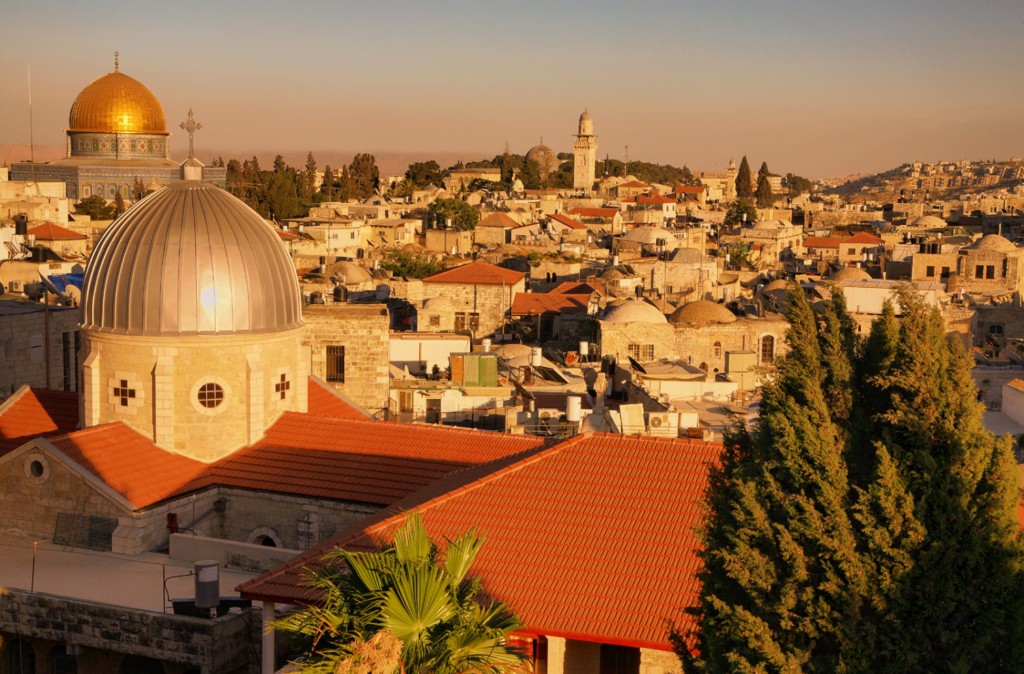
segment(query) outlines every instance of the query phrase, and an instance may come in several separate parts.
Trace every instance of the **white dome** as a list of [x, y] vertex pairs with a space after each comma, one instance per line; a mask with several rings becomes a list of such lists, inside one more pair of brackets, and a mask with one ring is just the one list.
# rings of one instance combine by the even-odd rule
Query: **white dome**
[[924, 215], [914, 220], [911, 224], [912, 227], [932, 229], [946, 227], [947, 223], [941, 218], [934, 215]]
[[656, 307], [642, 300], [631, 299], [618, 306], [611, 309], [607, 314], [604, 320], [610, 323], [622, 324], [638, 322], [656, 324], [666, 324], [667, 320], [664, 314]]
[[698, 327], [715, 324], [723, 324], [735, 322], [737, 318], [729, 309], [720, 304], [705, 300], [697, 300], [681, 307], [672, 314], [669, 320], [674, 325], [688, 325]]
[[665, 240], [666, 246], [671, 247], [678, 245], [674, 233], [664, 228], [648, 226], [642, 226], [634, 229], [622, 236], [624, 240], [647, 245], [656, 245], [659, 239]]

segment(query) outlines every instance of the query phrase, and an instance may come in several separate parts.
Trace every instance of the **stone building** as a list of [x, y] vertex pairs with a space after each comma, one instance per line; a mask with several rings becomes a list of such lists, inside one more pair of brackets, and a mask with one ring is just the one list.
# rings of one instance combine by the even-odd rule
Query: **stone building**
[[787, 221], [775, 220], [764, 220], [756, 223], [749, 227], [741, 228], [739, 236], [740, 241], [750, 244], [757, 252], [758, 268], [774, 269], [779, 266], [781, 262], [801, 255], [803, 251], [803, 229]]
[[840, 265], [857, 264], [877, 261], [884, 252], [884, 239], [865, 232], [861, 232], [853, 236], [841, 239], [838, 251], [838, 261]]
[[4, 300], [0, 302], [0, 399], [13, 394], [20, 386], [27, 385], [37, 388], [67, 391], [80, 391], [80, 381], [77, 363], [81, 343], [78, 326], [81, 316], [79, 309]]
[[[453, 328], [456, 332], [469, 331], [474, 338], [486, 336], [504, 330], [516, 294], [525, 291], [525, 274], [483, 262], [476, 261], [443, 271], [423, 279], [424, 297], [428, 299], [444, 297], [451, 301], [454, 313]], [[437, 326], [424, 326], [428, 330], [435, 331]]]
[[[119, 191], [124, 199], [130, 199], [134, 183], [139, 180], [148, 188], [165, 185], [180, 178], [179, 164], [170, 158], [169, 138], [163, 109], [158, 100], [146, 86], [121, 72], [115, 56], [115, 70], [97, 79], [80, 92], [70, 109], [67, 137], [67, 158], [44, 164], [25, 162], [14, 163], [11, 168], [11, 180], [40, 181], [60, 181], [66, 185], [66, 197], [76, 201], [89, 196], [99, 196], [111, 201]], [[226, 177], [226, 168], [207, 168], [203, 180], [224, 186]]]
[[28, 230], [27, 235], [35, 238], [36, 243], [46, 246], [63, 258], [82, 258], [86, 257], [88, 239], [86, 235], [52, 223], [45, 223]]
[[974, 244], [961, 249], [958, 267], [958, 288], [972, 294], [999, 295], [1020, 291], [1024, 269], [1024, 249], [1018, 247], [1002, 236], [995, 234], [988, 234]]
[[382, 418], [387, 405], [389, 382], [388, 359], [389, 317], [387, 308], [380, 304], [334, 304], [325, 305], [307, 305], [303, 312], [303, 345], [309, 348], [311, 356], [309, 370], [312, 375], [321, 379], [378, 418]]

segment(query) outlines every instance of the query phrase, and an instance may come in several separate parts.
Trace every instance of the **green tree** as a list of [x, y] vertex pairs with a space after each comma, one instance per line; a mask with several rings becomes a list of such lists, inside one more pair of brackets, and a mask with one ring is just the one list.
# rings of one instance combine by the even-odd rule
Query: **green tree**
[[737, 197], [739, 199], [750, 199], [753, 195], [753, 188], [751, 171], [745, 154], [742, 158], [738, 171], [735, 184]]
[[368, 199], [375, 194], [379, 186], [379, 171], [373, 155], [365, 153], [356, 154], [348, 167], [351, 183], [351, 188], [353, 197], [360, 200]]
[[137, 202], [152, 192], [152, 190], [148, 189], [141, 178], [135, 177], [133, 180], [130, 194], [130, 198], [133, 202]]
[[436, 161], [431, 160], [424, 162], [415, 162], [410, 164], [405, 174], [405, 178], [414, 189], [423, 189], [430, 186], [443, 187], [443, 181], [440, 167]]
[[721, 467], [713, 471], [704, 536], [702, 591], [696, 612], [701, 624], [697, 634], [675, 636], [687, 672], [1014, 672], [1024, 670], [1021, 637], [1024, 620], [1020, 543], [1016, 530], [1017, 477], [1007, 441], [995, 439], [983, 428], [967, 355], [959, 340], [947, 338], [941, 315], [908, 290], [900, 291], [901, 317], [887, 307], [864, 344], [859, 344], [839, 292], [814, 316], [799, 286], [793, 284], [787, 306], [789, 354], [779, 361], [777, 376], [764, 387], [761, 417], [752, 431], [741, 427], [729, 434]]
[[315, 189], [317, 175], [317, 163], [311, 151], [308, 154], [304, 170], [301, 175], [300, 190], [300, 196], [301, 200], [308, 203], [312, 201]]
[[752, 201], [748, 199], [736, 200], [731, 204], [724, 217], [724, 224], [729, 225], [736, 225], [744, 223], [753, 223], [757, 218], [757, 213]]
[[[508, 634], [521, 625], [504, 603], [479, 601], [481, 583], [467, 574], [485, 539], [474, 530], [448, 541], [443, 556], [428, 535], [418, 514], [412, 514], [394, 535], [394, 542], [378, 552], [350, 552], [338, 549], [325, 556], [325, 564], [311, 574], [311, 585], [320, 592], [321, 601], [279, 620], [274, 628], [304, 637], [310, 647], [306, 656], [297, 663], [299, 672], [331, 674], [350, 670], [357, 659], [362, 665], [370, 657], [378, 657], [377, 672], [419, 674], [495, 673], [517, 671], [524, 661], [523, 655], [504, 644]], [[387, 643], [396, 639], [400, 648], [389, 649]], [[401, 661], [393, 662], [396, 650]]]
[[436, 228], [443, 228], [450, 219], [453, 228], [459, 230], [470, 230], [474, 229], [480, 217], [479, 211], [460, 199], [437, 199], [428, 206], [428, 214], [429, 218]]
[[400, 249], [386, 252], [381, 262], [380, 266], [398, 276], [421, 279], [441, 271], [442, 265], [430, 256], [411, 253]]
[[787, 190], [788, 196], [792, 197], [797, 196], [803, 193], [812, 193], [814, 190], [814, 183], [808, 179], [788, 172], [783, 179], [782, 184]]
[[772, 206], [774, 202], [774, 197], [768, 175], [766, 174], [759, 176], [755, 197], [757, 207], [762, 208], [768, 208]]
[[113, 214], [115, 218], [124, 213], [127, 209], [124, 198], [119, 188], [115, 193]]
[[94, 220], [107, 220], [112, 219], [114, 212], [114, 207], [107, 204], [106, 200], [101, 195], [94, 195], [86, 197], [74, 204], [75, 213], [82, 213], [87, 215]]

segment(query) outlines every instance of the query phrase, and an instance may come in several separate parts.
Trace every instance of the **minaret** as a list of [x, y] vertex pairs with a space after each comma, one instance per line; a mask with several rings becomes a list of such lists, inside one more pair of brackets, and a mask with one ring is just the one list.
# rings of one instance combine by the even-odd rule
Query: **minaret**
[[579, 118], [579, 129], [574, 146], [574, 190], [589, 195], [592, 191], [595, 180], [596, 153], [598, 145], [593, 130], [593, 121], [590, 113], [585, 110]]

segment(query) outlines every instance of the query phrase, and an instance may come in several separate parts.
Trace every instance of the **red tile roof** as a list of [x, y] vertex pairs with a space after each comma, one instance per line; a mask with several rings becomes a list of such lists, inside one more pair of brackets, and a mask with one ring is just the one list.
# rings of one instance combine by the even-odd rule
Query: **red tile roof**
[[289, 231], [279, 229], [275, 229], [278, 235], [282, 240], [290, 240], [302, 238], [298, 235]]
[[674, 189], [673, 193], [681, 194], [700, 195], [706, 188], [702, 185], [696, 186], [684, 185], [680, 184]]
[[485, 227], [514, 228], [520, 226], [519, 223], [503, 212], [493, 212], [482, 218], [477, 224], [476, 227]]
[[654, 205], [675, 203], [677, 201], [672, 198], [664, 196], [655, 192], [655, 193], [644, 195], [638, 195], [636, 198], [636, 203], [641, 204], [652, 204]]
[[549, 291], [549, 294], [565, 294], [569, 295], [590, 294], [596, 292], [602, 296], [608, 296], [602, 283], [595, 282], [565, 281]]
[[348, 400], [327, 383], [313, 377], [308, 378], [308, 402], [307, 409], [309, 415], [362, 420], [370, 418], [369, 414]]
[[803, 245], [807, 248], [838, 248], [841, 242], [841, 239], [837, 237], [806, 237], [803, 241]]
[[35, 236], [37, 240], [82, 240], [87, 238], [86, 235], [76, 232], [53, 223], [44, 223], [27, 231], [28, 235]]
[[121, 422], [114, 422], [93, 427], [50, 439], [51, 443], [81, 467], [91, 472], [129, 501], [136, 508], [144, 508], [171, 496], [207, 472], [207, 464], [160, 449], [148, 439]]
[[511, 310], [512, 316], [528, 316], [542, 314], [573, 314], [586, 313], [589, 302], [590, 294], [526, 293], [516, 293]]
[[443, 271], [423, 279], [424, 283], [450, 283], [480, 285], [510, 285], [520, 281], [526, 276], [521, 272], [511, 270], [480, 261], [476, 261]]
[[617, 186], [619, 188], [625, 187], [630, 188], [646, 188], [650, 186], [645, 183], [641, 182], [637, 180], [633, 180], [628, 182], [622, 183]]
[[574, 219], [562, 214], [549, 214], [549, 218], [565, 226], [575, 230], [585, 230], [588, 228], [584, 224]]
[[852, 243], [857, 244], [883, 244], [884, 240], [878, 237], [865, 232], [861, 232], [857, 234], [842, 240], [841, 244], [848, 244]]
[[545, 444], [542, 438], [509, 435], [431, 425], [313, 417], [297, 413], [286, 413], [269, 430], [264, 438], [252, 446], [238, 451], [210, 466], [210, 475], [184, 491], [212, 484], [387, 506], [455, 471], [523, 452]]
[[471, 570], [482, 582], [488, 595], [508, 602], [530, 633], [669, 650], [668, 625], [674, 621], [685, 631], [694, 626], [693, 618], [684, 612], [697, 599], [699, 566], [697, 530], [701, 520], [709, 466], [716, 462], [722, 447], [715, 443], [585, 433], [551, 448], [450, 476], [274, 570], [238, 587], [245, 596], [287, 603], [315, 602], [317, 594], [304, 584], [304, 571], [334, 546], [353, 550], [370, 549], [386, 542], [410, 509], [420, 512], [430, 534], [437, 540], [477, 527], [488, 538]]
[[79, 398], [77, 393], [42, 389], [34, 390], [27, 386], [22, 386], [0, 406], [0, 456], [36, 437], [56, 435], [68, 432], [77, 427], [79, 418]]
[[620, 211], [615, 208], [574, 208], [569, 211], [569, 214], [583, 217], [612, 218]]

